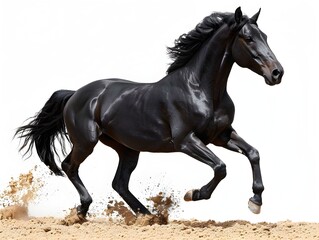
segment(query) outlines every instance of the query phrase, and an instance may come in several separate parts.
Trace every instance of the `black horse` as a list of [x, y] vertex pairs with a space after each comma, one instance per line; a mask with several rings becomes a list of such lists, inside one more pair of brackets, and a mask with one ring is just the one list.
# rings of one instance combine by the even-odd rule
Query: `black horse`
[[[79, 193], [81, 204], [77, 208], [79, 217], [85, 218], [92, 199], [78, 175], [79, 166], [92, 152], [98, 140], [114, 149], [119, 154], [119, 165], [112, 186], [122, 197], [135, 213], [150, 214], [146, 207], [130, 192], [128, 185], [131, 174], [137, 165], [140, 151], [159, 152], [182, 152], [212, 167], [215, 175], [210, 182], [199, 189], [188, 191], [184, 198], [187, 202], [210, 198], [212, 193], [222, 179], [226, 177], [226, 166], [206, 145], [210, 143], [244, 154], [250, 160], [253, 176], [253, 196], [249, 201], [249, 207], [252, 212], [259, 213], [262, 200], [263, 185], [259, 163], [260, 158], [258, 151], [243, 140], [232, 127], [234, 116], [234, 105], [227, 91], [227, 81], [232, 67], [235, 62], [241, 67], [245, 67], [262, 76], [268, 85], [280, 84], [284, 70], [267, 44], [267, 36], [258, 28], [257, 21], [260, 11], [250, 18], [242, 14], [241, 9], [237, 8], [235, 13], [214, 13], [208, 16], [191, 31], [180, 36], [175, 42], [175, 46], [167, 49], [174, 62], [169, 66], [166, 77], [156, 83], [137, 83], [120, 79], [107, 79], [92, 82], [76, 91], [61, 90], [54, 93], [41, 110], [28, 124], [17, 129], [16, 135], [25, 139], [20, 150], [26, 147], [30, 152], [34, 144], [41, 160], [57, 175], [62, 175], [64, 171]], [[63, 146], [65, 137], [72, 142], [72, 150], [61, 164], [62, 170], [57, 166], [54, 156], [57, 152], [54, 143], [57, 138]]]

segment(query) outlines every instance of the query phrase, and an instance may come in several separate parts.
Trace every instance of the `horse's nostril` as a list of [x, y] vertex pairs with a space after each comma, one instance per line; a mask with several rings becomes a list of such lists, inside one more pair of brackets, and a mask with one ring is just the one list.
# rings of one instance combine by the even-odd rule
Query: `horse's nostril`
[[273, 79], [274, 78], [278, 79], [276, 78], [280, 77], [281, 73], [281, 71], [277, 69], [274, 69], [272, 72]]

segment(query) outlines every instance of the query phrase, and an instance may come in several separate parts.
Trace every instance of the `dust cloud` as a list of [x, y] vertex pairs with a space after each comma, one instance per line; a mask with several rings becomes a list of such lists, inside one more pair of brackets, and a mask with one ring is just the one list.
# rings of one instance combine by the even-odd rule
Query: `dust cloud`
[[0, 211], [0, 219], [28, 219], [28, 209], [29, 203], [37, 197], [37, 191], [41, 188], [42, 184], [40, 179], [35, 179], [32, 172], [36, 171], [36, 167], [25, 174], [20, 174], [17, 179], [11, 178], [11, 179], [7, 187], [0, 195], [1, 203], [3, 208]]
[[148, 198], [149, 205], [147, 207], [151, 210], [152, 215], [135, 214], [128, 208], [124, 202], [110, 199], [104, 212], [105, 218], [98, 218], [89, 214], [88, 219], [79, 218], [74, 207], [64, 219], [49, 217], [30, 217], [28, 214], [28, 207], [30, 203], [35, 201], [43, 184], [42, 180], [35, 177], [36, 167], [27, 173], [21, 174], [16, 179], [12, 178], [7, 187], [0, 195], [0, 204], [2, 207], [0, 210], [0, 239], [53, 239], [115, 239], [173, 239], [177, 240], [182, 239], [222, 239], [226, 240], [239, 239], [305, 239], [319, 240], [319, 223], [297, 222], [286, 221], [274, 223], [269, 223], [263, 222], [254, 224], [247, 221], [237, 220], [223, 222], [190, 220], [176, 220], [170, 219], [170, 213], [175, 209], [179, 207], [178, 202], [173, 196], [167, 196], [161, 192], [154, 196]]

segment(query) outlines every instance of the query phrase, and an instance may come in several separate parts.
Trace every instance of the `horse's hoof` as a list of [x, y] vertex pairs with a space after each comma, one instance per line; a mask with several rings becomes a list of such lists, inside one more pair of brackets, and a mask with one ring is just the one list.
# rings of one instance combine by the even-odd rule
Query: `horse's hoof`
[[194, 190], [189, 190], [184, 196], [184, 200], [187, 201], [192, 201], [193, 200], [192, 196], [193, 198], [193, 194]]
[[86, 222], [87, 221], [86, 217], [86, 213], [83, 213], [81, 210], [81, 206], [78, 206], [77, 209], [77, 215], [80, 221], [82, 222]]
[[83, 214], [79, 213], [77, 215], [80, 221], [82, 222], [86, 222], [87, 220], [85, 216]]
[[258, 205], [251, 200], [249, 200], [248, 205], [249, 210], [253, 213], [255, 214], [259, 214], [261, 210], [261, 205]]

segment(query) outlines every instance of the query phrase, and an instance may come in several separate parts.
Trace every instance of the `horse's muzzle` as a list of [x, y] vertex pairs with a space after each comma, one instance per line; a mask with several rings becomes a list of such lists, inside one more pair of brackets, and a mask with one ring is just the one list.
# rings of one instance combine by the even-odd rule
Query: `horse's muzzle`
[[265, 80], [267, 84], [272, 86], [273, 85], [280, 84], [284, 73], [284, 69], [281, 67], [277, 67], [279, 68], [275, 68], [271, 71], [271, 75], [270, 77], [264, 76]]

